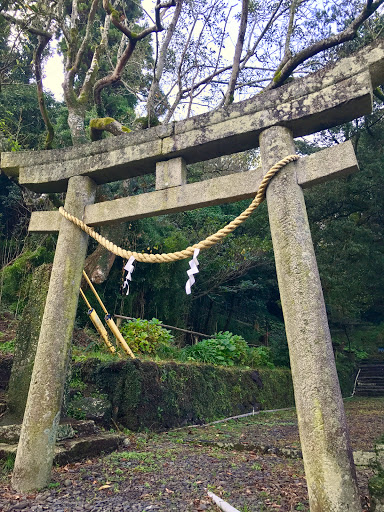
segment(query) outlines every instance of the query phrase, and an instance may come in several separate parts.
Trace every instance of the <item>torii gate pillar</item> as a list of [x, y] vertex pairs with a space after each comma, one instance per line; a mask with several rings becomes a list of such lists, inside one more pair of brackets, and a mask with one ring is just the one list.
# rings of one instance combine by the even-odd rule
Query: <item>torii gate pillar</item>
[[[46, 303], [29, 391], [11, 485], [23, 492], [46, 486], [50, 479], [58, 425], [72, 337], [82, 273], [88, 244], [88, 235], [66, 220], [61, 224]], [[84, 208], [95, 201], [96, 185], [93, 180], [85, 176], [75, 176], [69, 179], [65, 207], [73, 211], [81, 218], [84, 212]]]
[[[278, 281], [288, 342], [300, 436], [309, 495], [311, 512], [362, 512], [340, 389], [336, 369], [323, 295], [302, 190], [296, 179], [295, 164], [291, 163], [282, 169], [267, 187], [267, 199], [271, 233], [273, 243]], [[292, 135], [287, 128], [276, 126], [262, 132], [260, 136], [261, 159], [264, 172], [281, 159], [296, 152]]]

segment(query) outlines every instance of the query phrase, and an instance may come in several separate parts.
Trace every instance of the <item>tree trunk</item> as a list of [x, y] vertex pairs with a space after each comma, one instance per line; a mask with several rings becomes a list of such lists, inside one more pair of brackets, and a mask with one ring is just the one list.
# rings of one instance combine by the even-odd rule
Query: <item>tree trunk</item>
[[70, 131], [71, 135], [72, 143], [75, 146], [83, 144], [89, 142], [86, 136], [85, 127], [85, 109], [78, 106], [74, 107], [70, 106], [67, 101], [68, 109], [68, 124]]

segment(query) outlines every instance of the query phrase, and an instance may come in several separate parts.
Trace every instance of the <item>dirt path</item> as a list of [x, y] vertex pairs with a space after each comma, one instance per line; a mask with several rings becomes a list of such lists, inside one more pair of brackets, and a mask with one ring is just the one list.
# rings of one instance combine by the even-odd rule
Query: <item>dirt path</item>
[[[16, 495], [9, 487], [9, 475], [3, 476], [3, 485], [0, 494], [0, 511], [14, 510], [63, 512], [67, 511], [140, 512], [149, 510], [167, 512], [218, 511], [206, 495], [206, 490], [210, 489], [242, 512], [283, 511], [308, 511], [308, 504], [302, 460], [271, 454], [230, 450], [214, 446], [213, 442], [226, 443], [231, 442], [284, 447], [299, 447], [296, 416], [294, 410], [271, 413], [264, 413], [239, 420], [234, 420], [202, 428], [188, 428], [161, 434], [130, 434], [130, 447], [102, 458], [82, 462], [55, 469], [52, 476], [52, 482], [47, 490], [27, 496]], [[345, 402], [354, 450], [371, 449], [375, 440], [384, 434], [384, 399], [353, 399]], [[371, 469], [358, 469], [358, 477], [364, 509], [368, 511], [367, 482], [372, 474]]]

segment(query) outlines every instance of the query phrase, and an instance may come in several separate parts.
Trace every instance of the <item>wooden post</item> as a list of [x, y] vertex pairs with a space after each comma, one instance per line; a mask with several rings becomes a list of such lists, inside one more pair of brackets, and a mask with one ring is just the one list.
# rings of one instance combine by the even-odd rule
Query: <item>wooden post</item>
[[[309, 495], [311, 512], [361, 512], [361, 508], [354, 466], [333, 352], [321, 285], [308, 222], [302, 189], [297, 182], [295, 163], [291, 163], [280, 171], [267, 188], [268, 210], [280, 293], [290, 354], [291, 367], [301, 442]], [[287, 128], [276, 126], [263, 132], [260, 137], [262, 165], [265, 172], [275, 163], [284, 157], [295, 152], [292, 134]]]
[[[87, 249], [88, 236], [71, 222], [63, 219], [59, 234], [50, 282], [29, 391], [16, 458], [12, 481], [13, 488], [24, 493], [34, 489], [42, 488], [49, 484], [54, 454], [57, 429], [59, 423], [61, 406], [75, 318], [77, 307], [81, 278]], [[96, 185], [89, 177], [76, 176], [69, 179], [65, 205], [66, 209], [81, 218], [86, 205], [94, 202]]]

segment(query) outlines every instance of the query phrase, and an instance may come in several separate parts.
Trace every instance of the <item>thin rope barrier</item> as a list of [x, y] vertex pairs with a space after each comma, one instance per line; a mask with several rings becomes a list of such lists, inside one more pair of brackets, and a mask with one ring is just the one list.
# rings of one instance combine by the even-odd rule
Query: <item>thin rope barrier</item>
[[264, 201], [267, 187], [272, 178], [285, 166], [289, 163], [299, 159], [299, 155], [289, 155], [272, 166], [263, 178], [255, 197], [249, 206], [237, 217], [227, 225], [205, 239], [181, 251], [177, 251], [172, 253], [152, 254], [146, 253], [139, 253], [121, 248], [98, 233], [82, 221], [68, 212], [62, 206], [59, 209], [60, 214], [68, 220], [72, 222], [93, 238], [110, 252], [125, 259], [128, 259], [133, 256], [138, 262], [153, 263], [171, 262], [189, 258], [194, 254], [195, 249], [204, 250], [218, 243], [234, 230], [247, 219], [260, 204]]

